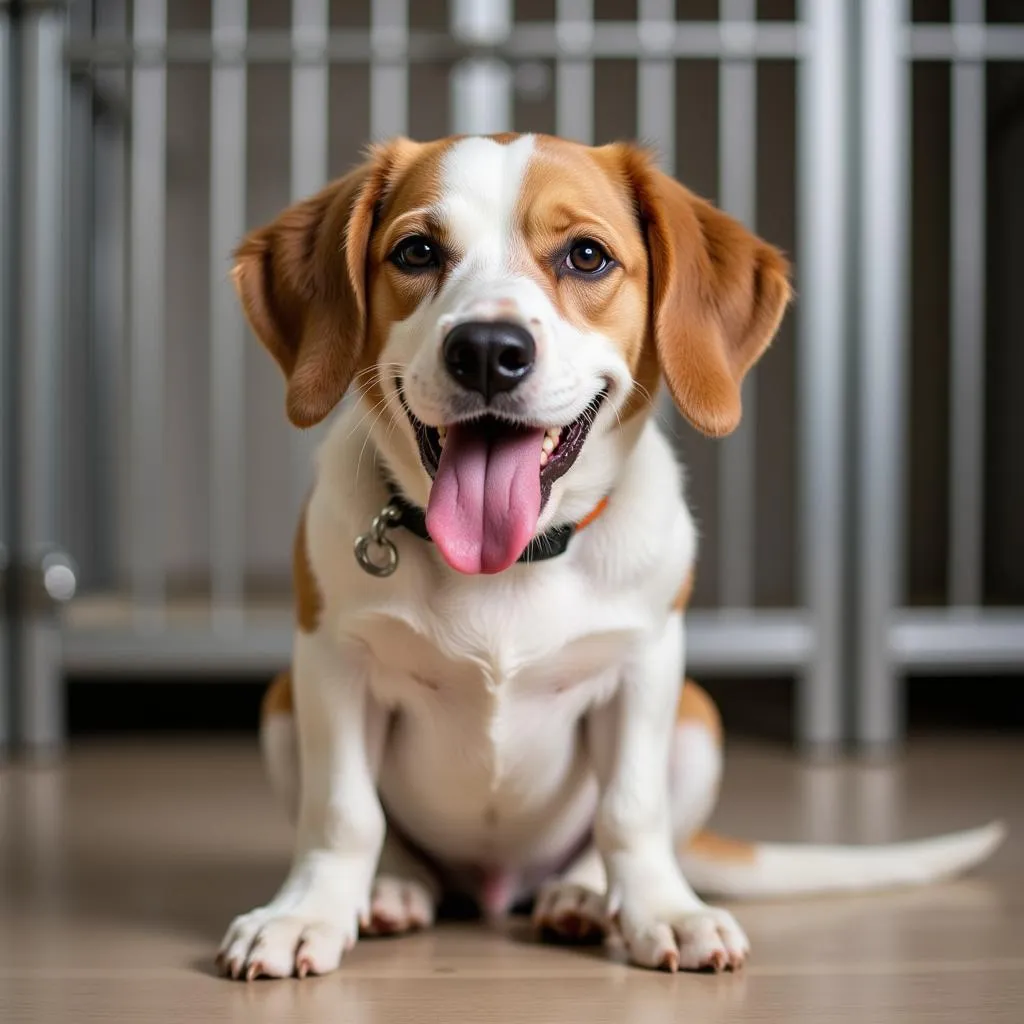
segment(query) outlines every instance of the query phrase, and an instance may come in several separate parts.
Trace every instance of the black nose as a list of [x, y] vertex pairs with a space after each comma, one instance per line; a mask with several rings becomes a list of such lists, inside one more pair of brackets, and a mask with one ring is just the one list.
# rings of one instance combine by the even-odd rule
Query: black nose
[[443, 356], [446, 367], [453, 378], [466, 388], [476, 391], [489, 400], [497, 393], [510, 390], [527, 377], [533, 368], [536, 351], [534, 339], [528, 330], [514, 323], [496, 321], [492, 322], [468, 322], [457, 325], [449, 332], [443, 344]]

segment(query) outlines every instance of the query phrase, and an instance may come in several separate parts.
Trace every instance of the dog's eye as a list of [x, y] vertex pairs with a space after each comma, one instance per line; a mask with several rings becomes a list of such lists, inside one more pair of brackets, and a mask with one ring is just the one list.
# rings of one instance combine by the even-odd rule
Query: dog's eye
[[610, 259], [607, 253], [601, 245], [592, 239], [582, 239], [574, 244], [566, 257], [566, 267], [578, 273], [589, 275], [597, 274], [610, 265]]
[[431, 269], [440, 266], [441, 261], [439, 247], [427, 237], [417, 236], [401, 241], [389, 258], [400, 269], [415, 272]]

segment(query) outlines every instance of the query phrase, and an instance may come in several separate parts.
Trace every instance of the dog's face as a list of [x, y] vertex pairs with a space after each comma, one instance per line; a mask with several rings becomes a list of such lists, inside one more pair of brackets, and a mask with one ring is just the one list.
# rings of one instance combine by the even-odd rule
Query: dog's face
[[447, 562], [462, 573], [499, 572], [515, 562], [543, 522], [550, 523], [588, 461], [610, 456], [595, 449], [651, 404], [661, 372], [683, 414], [707, 434], [725, 435], [740, 421], [740, 380], [771, 340], [790, 296], [785, 263], [779, 253], [657, 170], [646, 153], [632, 146], [585, 147], [540, 135], [456, 138], [422, 145], [400, 139], [375, 149], [366, 164], [248, 237], [240, 248], [234, 277], [249, 321], [288, 377], [288, 414], [300, 427], [314, 424], [330, 412], [354, 380], [378, 417], [379, 444], [395, 448], [396, 461], [418, 459], [417, 470], [428, 490], [427, 528]]

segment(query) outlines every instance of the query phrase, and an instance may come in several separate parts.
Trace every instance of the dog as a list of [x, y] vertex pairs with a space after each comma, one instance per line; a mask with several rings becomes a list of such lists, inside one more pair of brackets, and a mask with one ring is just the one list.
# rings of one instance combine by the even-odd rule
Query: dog
[[748, 940], [730, 912], [705, 904], [694, 890], [730, 897], [867, 888], [948, 877], [980, 863], [1002, 839], [1001, 825], [911, 844], [869, 849], [749, 845], [705, 833], [721, 775], [721, 723], [712, 701], [684, 675], [684, 618], [698, 542], [676, 456], [651, 414], [662, 381], [685, 419], [708, 436], [726, 436], [741, 420], [741, 380], [771, 342], [792, 296], [787, 261], [779, 251], [663, 173], [648, 150], [626, 142], [593, 148], [542, 135], [504, 134], [418, 143], [402, 138], [372, 147], [362, 165], [242, 240], [232, 277], [249, 325], [284, 373], [288, 419], [306, 429], [341, 407], [317, 453], [315, 480], [294, 540], [295, 633], [291, 670], [271, 687], [264, 702], [261, 737], [272, 785], [296, 818], [295, 857], [284, 884], [271, 902], [232, 921], [217, 955], [221, 971], [234, 978], [303, 976], [333, 971], [360, 936], [428, 928], [445, 893], [469, 895], [486, 917], [498, 917], [528, 899], [539, 931], [569, 941], [616, 936], [634, 965], [663, 970], [737, 969], [748, 956]]

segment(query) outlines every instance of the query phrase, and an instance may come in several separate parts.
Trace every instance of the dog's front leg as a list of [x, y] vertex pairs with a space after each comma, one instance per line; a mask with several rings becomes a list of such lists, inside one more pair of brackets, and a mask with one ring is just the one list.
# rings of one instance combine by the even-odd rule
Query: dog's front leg
[[366, 920], [371, 885], [386, 827], [376, 788], [376, 775], [386, 728], [385, 715], [368, 694], [368, 667], [361, 651], [339, 647], [321, 632], [296, 635], [293, 671], [301, 769], [301, 796], [293, 864], [284, 884], [272, 902], [237, 918], [227, 931], [218, 960], [228, 975], [247, 978], [318, 974], [336, 969], [345, 951], [355, 943], [360, 922]]
[[619, 690], [611, 703], [593, 712], [590, 723], [592, 757], [602, 790], [595, 825], [595, 839], [605, 865], [610, 913], [616, 918], [630, 958], [641, 966], [666, 969], [726, 969], [741, 966], [749, 949], [746, 937], [730, 914], [703, 904], [684, 879], [674, 852], [668, 786], [669, 753], [683, 672], [684, 644], [681, 616], [673, 613], [664, 627], [636, 651], [625, 667]]

